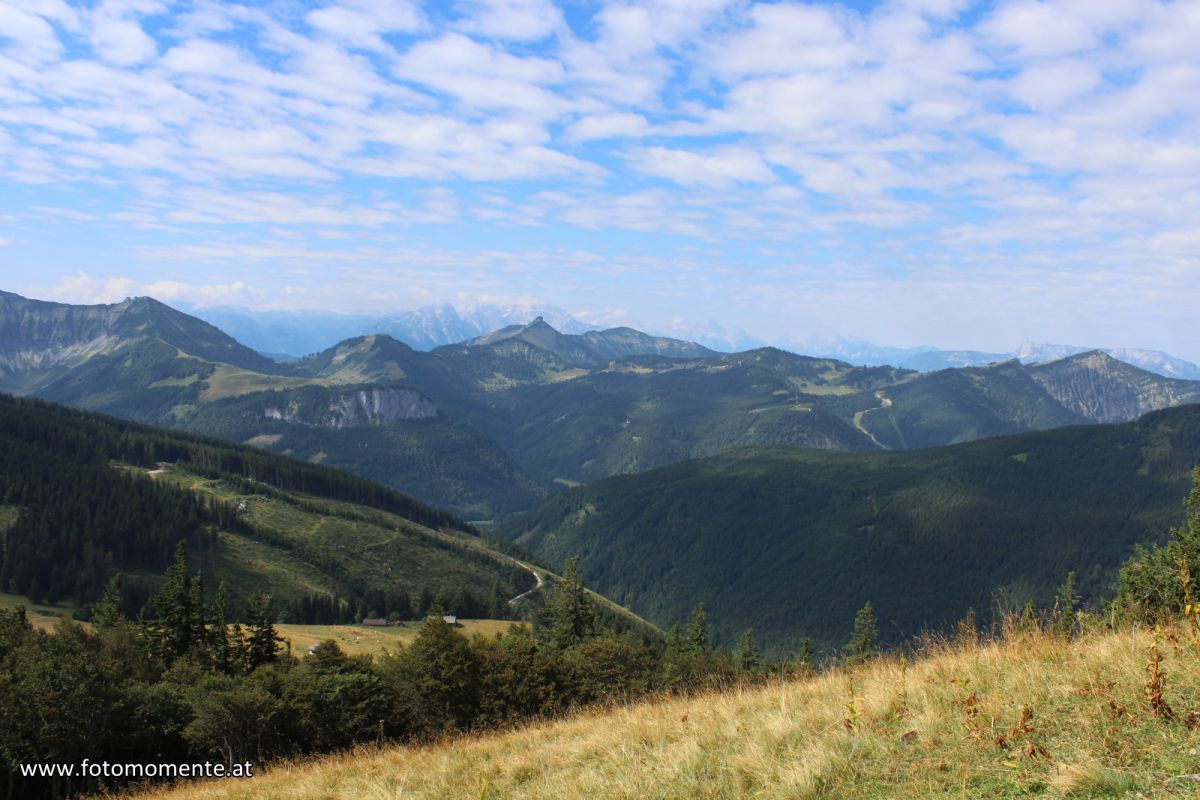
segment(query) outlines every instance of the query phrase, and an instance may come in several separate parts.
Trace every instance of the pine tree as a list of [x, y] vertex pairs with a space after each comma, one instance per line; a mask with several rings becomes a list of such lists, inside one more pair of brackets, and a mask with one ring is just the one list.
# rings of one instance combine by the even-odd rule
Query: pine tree
[[248, 631], [245, 648], [245, 658], [247, 669], [252, 670], [256, 667], [273, 661], [279, 651], [279, 644], [282, 639], [278, 634], [274, 625], [275, 621], [270, 594], [260, 593], [252, 598], [246, 614]]
[[154, 630], [158, 653], [168, 664], [184, 656], [197, 641], [195, 626], [197, 614], [193, 606], [195, 599], [191, 577], [188, 573], [188, 562], [185, 542], [180, 541], [176, 548], [173, 562], [167, 570], [163, 586], [154, 600], [154, 605], [158, 612], [158, 622]]
[[96, 630], [105, 630], [115, 627], [125, 621], [122, 605], [122, 582], [120, 574], [116, 574], [109, 581], [100, 600], [92, 606], [91, 623]]
[[810, 637], [804, 637], [796, 656], [795, 661], [795, 669], [798, 674], [807, 674], [813, 672], [813, 663], [812, 642]]
[[595, 609], [583, 583], [579, 556], [574, 556], [567, 563], [561, 578], [555, 585], [547, 604], [549, 635], [550, 642], [559, 649], [566, 649], [596, 634]]
[[708, 627], [708, 619], [704, 603], [700, 602], [693, 610], [685, 633], [685, 637], [688, 649], [691, 654], [697, 656], [705, 655], [710, 650], [710, 639]]
[[1124, 564], [1119, 575], [1117, 607], [1148, 622], [1159, 622], [1163, 616], [1184, 611], [1189, 595], [1194, 602], [1199, 593], [1194, 582], [1200, 577], [1200, 466], [1192, 471], [1192, 487], [1185, 503], [1186, 515], [1183, 525], [1170, 531], [1168, 541], [1160, 546], [1137, 546], [1135, 555]]
[[869, 600], [856, 614], [852, 633], [846, 648], [846, 659], [848, 663], [860, 663], [868, 660], [878, 654], [878, 630], [876, 616]]
[[1069, 637], [1073, 632], [1076, 619], [1076, 611], [1078, 604], [1078, 599], [1076, 595], [1076, 575], [1075, 571], [1070, 571], [1056, 593], [1056, 602], [1053, 617], [1053, 631], [1060, 636]]
[[208, 633], [208, 648], [213, 665], [219, 672], [230, 673], [234, 670], [234, 652], [232, 648], [228, 627], [228, 591], [226, 583], [219, 584]]
[[734, 653], [734, 660], [738, 670], [743, 673], [753, 672], [759, 665], [760, 657], [755, 645], [753, 629], [747, 629], [743, 635]]

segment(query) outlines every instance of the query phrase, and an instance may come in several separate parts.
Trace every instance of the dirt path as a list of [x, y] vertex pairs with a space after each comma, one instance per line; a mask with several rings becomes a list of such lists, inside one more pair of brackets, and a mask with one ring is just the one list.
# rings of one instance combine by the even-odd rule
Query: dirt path
[[515, 606], [517, 602], [529, 595], [541, 589], [544, 584], [544, 578], [540, 573], [522, 562], [512, 557], [508, 557], [513, 563], [527, 570], [534, 575], [537, 583], [535, 587], [514, 597], [507, 602], [511, 606]]
[[890, 408], [892, 405], [892, 400], [885, 397], [882, 390], [875, 392], [875, 398], [880, 401], [880, 405], [876, 408], [866, 409], [859, 411], [854, 414], [853, 421], [854, 426], [868, 437], [879, 447], [884, 450], [891, 449], [882, 443], [861, 423], [864, 415], [872, 411]]

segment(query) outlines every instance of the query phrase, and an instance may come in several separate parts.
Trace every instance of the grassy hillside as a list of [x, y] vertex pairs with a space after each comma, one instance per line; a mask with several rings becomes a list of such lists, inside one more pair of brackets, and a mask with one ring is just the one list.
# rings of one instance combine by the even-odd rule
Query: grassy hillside
[[[313, 625], [281, 623], [276, 626], [279, 634], [290, 646], [293, 652], [301, 656], [307, 655], [311, 646], [331, 639], [348, 655], [381, 655], [388, 650], [395, 650], [398, 646], [410, 644], [417, 635], [420, 624], [410, 623], [398, 626], [374, 627], [357, 624], [333, 625]], [[17, 608], [23, 608], [31, 624], [39, 630], [52, 632], [61, 619], [71, 619], [74, 609], [66, 605], [31, 604], [27, 597], [0, 592], [0, 611], [10, 611]], [[480, 635], [491, 637], [507, 631], [511, 625], [527, 626], [528, 623], [505, 620], [481, 620], [459, 619], [460, 631], [465, 636]]]
[[[409, 623], [401, 626], [375, 627], [359, 625], [311, 625], [279, 624], [278, 633], [289, 642], [294, 652], [305, 654], [312, 646], [332, 639], [347, 655], [381, 655], [388, 650], [395, 651], [398, 647], [410, 645], [417, 636], [420, 628], [419, 623]], [[503, 620], [480, 620], [458, 619], [459, 632], [466, 636], [479, 635], [490, 638], [507, 631], [510, 626], [528, 624]]]
[[[1074, 642], [1033, 635], [990, 646], [935, 649], [911, 664], [889, 660], [809, 678], [597, 712], [494, 736], [451, 741], [432, 747], [367, 750], [310, 763], [280, 765], [251, 780], [210, 781], [138, 796], [163, 800], [361, 800], [374, 797], [443, 798], [725, 798], [1198, 797], [1195, 718], [1200, 711], [1200, 657], [1171, 630], [1162, 638], [1144, 630], [1090, 635]], [[1149, 648], [1154, 644], [1163, 656], [1164, 699], [1174, 712], [1173, 722], [1154, 715], [1147, 694]]]
[[220, 553], [211, 562], [216, 578], [226, 580], [237, 597], [268, 590], [284, 605], [307, 594], [335, 595], [339, 597], [363, 596], [371, 592], [402, 592], [415, 601], [422, 594], [450, 599], [468, 589], [482, 600], [497, 594], [504, 600], [532, 587], [532, 575], [470, 534], [459, 531], [429, 528], [397, 515], [362, 506], [295, 492], [262, 492], [218, 478], [214, 480], [173, 466], [155, 471], [154, 481], [181, 485], [200, 495], [238, 504], [251, 528], [249, 533], [222, 532]]
[[589, 585], [663, 627], [684, 622], [695, 603], [707, 603], [718, 639], [730, 645], [748, 627], [773, 652], [794, 652], [805, 635], [835, 646], [845, 643], [855, 611], [869, 600], [879, 613], [883, 637], [892, 641], [956, 621], [971, 607], [986, 619], [997, 595], [1017, 608], [1030, 599], [1045, 606], [1068, 571], [1077, 571], [1083, 596], [1095, 599], [1108, 592], [1116, 569], [1139, 542], [1158, 539], [1181, 520], [1190, 469], [1200, 463], [1200, 405], [1158, 412], [1124, 425], [1071, 427], [922, 451], [858, 454], [743, 447], [718, 456], [566, 490], [507, 523], [501, 531], [553, 564], [579, 553]]
[[[451, 605], [472, 595], [477, 606], [504, 608], [506, 600], [534, 586], [531, 569], [487, 546], [470, 527], [451, 515], [353, 475], [218, 440], [164, 431], [44, 403], [0, 396], [0, 590], [29, 596], [32, 600], [85, 606], [96, 598], [113, 570], [127, 574], [128, 601], [136, 605], [150, 596], [178, 541], [184, 539], [211, 583], [227, 582], [236, 600], [267, 590], [283, 609], [309, 595], [362, 601], [370, 611], [385, 613], [439, 598]], [[447, 610], [479, 614], [480, 607]]]

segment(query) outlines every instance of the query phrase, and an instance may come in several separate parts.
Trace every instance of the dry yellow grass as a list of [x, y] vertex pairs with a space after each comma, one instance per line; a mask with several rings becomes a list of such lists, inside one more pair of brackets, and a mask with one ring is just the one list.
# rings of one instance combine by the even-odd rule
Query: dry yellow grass
[[382, 800], [388, 798], [766, 798], [1176, 797], [1200, 795], [1197, 782], [1180, 776], [1200, 773], [1200, 733], [1183, 722], [1187, 712], [1200, 708], [1200, 659], [1191, 647], [1158, 637], [1167, 674], [1166, 699], [1175, 708], [1176, 720], [1167, 723], [1151, 714], [1144, 690], [1149, 649], [1157, 634], [1142, 631], [1095, 635], [1072, 643], [1037, 637], [1004, 644], [934, 652], [910, 665], [887, 661], [807, 679], [592, 712], [515, 731], [412, 748], [371, 749], [301, 764], [276, 766], [257, 778], [197, 784], [145, 795], [163, 800], [265, 799], [278, 800]]
[[73, 609], [63, 605], [33, 604], [23, 596], [5, 593], [0, 593], [0, 610], [8, 611], [20, 607], [25, 608], [27, 620], [37, 629], [49, 632], [55, 628], [61, 619], [72, 617]]
[[198, 397], [203, 403], [260, 391], [292, 389], [308, 385], [328, 386], [338, 382], [327, 379], [314, 379], [269, 375], [219, 363], [205, 382], [205, 387]]
[[[310, 625], [280, 624], [276, 626], [281, 636], [290, 641], [293, 651], [302, 655], [313, 645], [329, 639], [334, 640], [343, 651], [351, 655], [368, 654], [382, 654], [385, 649], [396, 650], [399, 645], [407, 644], [416, 637], [420, 627], [420, 622], [409, 622], [402, 626], [374, 627], [358, 625]], [[505, 632], [512, 625], [526, 625], [527, 623], [504, 620], [475, 620], [459, 619], [460, 633], [466, 636], [480, 634], [489, 637]]]

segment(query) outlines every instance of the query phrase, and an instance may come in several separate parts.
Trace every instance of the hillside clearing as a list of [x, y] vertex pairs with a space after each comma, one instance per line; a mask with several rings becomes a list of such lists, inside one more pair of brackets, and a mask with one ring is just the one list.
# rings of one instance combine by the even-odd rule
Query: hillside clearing
[[[1194, 776], [1200, 769], [1200, 658], [1195, 647], [1147, 631], [1096, 634], [1072, 643], [1038, 635], [996, 645], [940, 650], [911, 664], [889, 660], [806, 679], [599, 711], [502, 734], [415, 748], [370, 749], [309, 763], [276, 767], [250, 781], [209, 782], [141, 795], [164, 800], [277, 799], [284, 800], [481, 797], [486, 798], [867, 798], [1200, 796]], [[1164, 655], [1165, 697], [1176, 715], [1169, 723], [1152, 714], [1145, 689], [1152, 644]]]
[[[408, 622], [401, 626], [371, 627], [356, 625], [304, 625], [280, 624], [276, 626], [280, 635], [290, 642], [293, 652], [306, 654], [311, 646], [326, 640], [334, 640], [342, 650], [349, 655], [380, 654], [387, 649], [395, 650], [398, 646], [409, 644], [418, 634], [421, 622]], [[509, 620], [474, 620], [458, 619], [459, 632], [466, 636], [477, 634], [489, 637], [507, 631], [510, 626], [515, 625], [528, 627], [528, 623]]]

